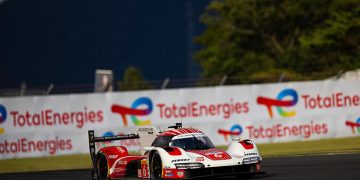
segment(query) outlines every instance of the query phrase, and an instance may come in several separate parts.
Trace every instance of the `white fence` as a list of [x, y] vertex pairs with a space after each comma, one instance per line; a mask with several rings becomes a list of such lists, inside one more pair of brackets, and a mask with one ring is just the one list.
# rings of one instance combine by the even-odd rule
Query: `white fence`
[[[360, 136], [360, 81], [331, 81], [324, 81], [255, 85], [225, 86], [206, 88], [191, 88], [183, 89], [109, 93], [43, 96], [0, 98], [0, 159], [81, 153], [88, 153], [87, 130], [94, 129], [97, 135], [128, 133], [134, 131], [134, 126], [153, 125], [162, 129], [177, 122], [183, 122], [184, 126], [196, 127], [209, 135], [216, 145], [223, 145], [228, 143], [232, 136], [239, 136], [243, 138], [250, 138], [259, 143], [264, 143], [358, 136]], [[120, 142], [131, 148], [137, 147], [138, 141], [129, 140]]]

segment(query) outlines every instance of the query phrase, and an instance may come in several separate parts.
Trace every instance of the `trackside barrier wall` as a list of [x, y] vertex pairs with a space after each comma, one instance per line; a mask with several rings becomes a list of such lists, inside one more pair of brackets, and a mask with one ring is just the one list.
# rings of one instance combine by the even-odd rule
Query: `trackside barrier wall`
[[[154, 126], [163, 129], [168, 126], [182, 121], [185, 127], [195, 127], [208, 134], [216, 145], [227, 145], [233, 136], [252, 139], [258, 143], [266, 143], [360, 136], [360, 81], [313, 81], [272, 84], [224, 86], [216, 87], [124, 92], [41, 96], [0, 98], [0, 159], [5, 159], [19, 157], [32, 157], [84, 153], [88, 153], [88, 144], [87, 133], [88, 129], [94, 129], [97, 136], [120, 134], [135, 132], [135, 126]], [[118, 143], [135, 150], [139, 143], [137, 139], [130, 139]], [[98, 144], [99, 147], [107, 144]]]

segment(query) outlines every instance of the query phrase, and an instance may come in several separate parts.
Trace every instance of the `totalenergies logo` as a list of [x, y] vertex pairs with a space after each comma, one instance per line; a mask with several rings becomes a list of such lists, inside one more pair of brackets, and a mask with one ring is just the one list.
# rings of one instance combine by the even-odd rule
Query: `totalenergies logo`
[[[136, 126], [141, 126], [148, 125], [152, 124], [150, 120], [141, 120], [136, 117], [139, 116], [144, 116], [148, 115], [152, 112], [153, 108], [153, 104], [151, 100], [149, 98], [145, 97], [141, 97], [134, 101], [130, 108], [128, 107], [116, 104], [112, 105], [111, 109], [113, 113], [117, 113], [121, 115], [123, 122], [124, 126], [126, 126], [128, 125], [127, 120], [127, 115], [130, 115], [130, 117], [132, 121]], [[140, 110], [139, 106], [143, 106]]]
[[218, 134], [223, 135], [226, 142], [228, 142], [228, 136], [232, 137], [231, 138], [235, 136], [240, 136], [242, 134], [243, 130], [243, 128], [238, 124], [233, 125], [230, 129], [230, 130], [223, 129], [219, 129], [218, 132]]
[[359, 117], [356, 122], [348, 121], [345, 122], [346, 125], [352, 128], [352, 131], [354, 135], [355, 133], [356, 129], [359, 134], [360, 132], [360, 117]]
[[[275, 106], [279, 114], [283, 117], [291, 117], [296, 115], [296, 111], [286, 111], [281, 107], [290, 107], [296, 105], [298, 101], [298, 96], [297, 92], [293, 89], [285, 89], [279, 93], [276, 99], [269, 98], [267, 97], [263, 97], [261, 96], [257, 98], [257, 103], [266, 106], [270, 117], [273, 118], [273, 115], [272, 106]], [[288, 97], [292, 98], [289, 100], [285, 100], [283, 99]]]
[[[6, 108], [2, 105], [0, 103], [0, 124], [4, 123], [5, 122], [7, 117], [7, 113]], [[5, 129], [1, 127], [0, 128], [0, 134], [3, 134], [5, 131]]]

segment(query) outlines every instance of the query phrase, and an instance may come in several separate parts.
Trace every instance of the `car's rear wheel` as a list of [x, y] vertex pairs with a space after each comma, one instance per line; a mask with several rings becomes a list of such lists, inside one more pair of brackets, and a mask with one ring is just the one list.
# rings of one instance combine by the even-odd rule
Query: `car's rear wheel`
[[151, 167], [150, 178], [153, 180], [161, 180], [162, 178], [162, 163], [160, 155], [159, 156], [158, 152], [155, 152], [152, 157], [151, 160]]
[[109, 173], [108, 164], [105, 154], [101, 153], [98, 155], [97, 162], [97, 171], [98, 179], [101, 180], [107, 180], [109, 177]]

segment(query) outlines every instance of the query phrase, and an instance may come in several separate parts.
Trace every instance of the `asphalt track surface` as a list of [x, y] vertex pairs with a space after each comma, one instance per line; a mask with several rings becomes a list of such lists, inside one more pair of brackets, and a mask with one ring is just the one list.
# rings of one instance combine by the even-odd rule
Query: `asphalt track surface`
[[[252, 179], [274, 180], [291, 179], [332, 179], [351, 180], [360, 178], [360, 154], [344, 154], [340, 155], [323, 155], [303, 156], [287, 157], [267, 158], [263, 159], [262, 170], [267, 173], [259, 175]], [[81, 170], [64, 170], [40, 172], [16, 173], [0, 174], [0, 180], [21, 180], [25, 179], [30, 180], [91, 180], [90, 169], [83, 169]], [[212, 179], [235, 180], [235, 177], [223, 177], [221, 178], [214, 178]]]

